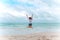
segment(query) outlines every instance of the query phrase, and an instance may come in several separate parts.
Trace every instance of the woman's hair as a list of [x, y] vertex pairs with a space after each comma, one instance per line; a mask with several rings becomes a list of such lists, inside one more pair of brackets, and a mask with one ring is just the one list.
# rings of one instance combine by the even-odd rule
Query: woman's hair
[[29, 19], [32, 19], [32, 17], [29, 17]]

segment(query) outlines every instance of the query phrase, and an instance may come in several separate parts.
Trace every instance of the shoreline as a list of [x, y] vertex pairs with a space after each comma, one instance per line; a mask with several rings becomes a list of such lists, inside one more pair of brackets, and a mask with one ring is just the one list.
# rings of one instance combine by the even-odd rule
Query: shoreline
[[50, 33], [55, 32], [55, 33], [60, 32], [60, 28], [46, 28], [48, 29], [40, 27], [32, 28], [25, 28], [13, 27], [9, 28], [11, 27], [5, 28], [1, 27], [0, 30], [0, 36], [3, 35], [18, 35], [16, 34], [21, 35], [32, 34], [37, 33], [50, 32]]
[[40, 27], [32, 28], [34, 29], [28, 28], [24, 28], [14, 27], [16, 28], [12, 27], [10, 28], [0, 28], [0, 40], [60, 40], [60, 30], [59, 32], [60, 28], [56, 28], [56, 30], [54, 29], [49, 28], [47, 29]]

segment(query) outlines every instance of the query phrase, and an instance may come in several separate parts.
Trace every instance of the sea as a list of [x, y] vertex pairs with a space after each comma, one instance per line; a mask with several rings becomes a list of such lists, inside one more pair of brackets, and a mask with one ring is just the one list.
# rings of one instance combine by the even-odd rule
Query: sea
[[29, 24], [30, 23], [3, 23], [1, 24], [0, 25], [0, 35], [21, 35], [30, 34], [42, 32], [60, 32], [60, 23], [32, 23], [32, 28], [28, 28]]

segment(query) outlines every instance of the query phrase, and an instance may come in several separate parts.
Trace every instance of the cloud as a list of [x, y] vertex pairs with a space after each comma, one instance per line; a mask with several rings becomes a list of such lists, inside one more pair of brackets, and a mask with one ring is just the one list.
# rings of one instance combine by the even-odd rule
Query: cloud
[[[7, 13], [12, 15], [16, 17], [25, 17], [25, 14], [33, 14], [34, 16], [34, 20], [45, 20], [48, 21], [46, 20], [50, 21], [54, 21], [52, 20], [57, 21], [56, 19], [60, 20], [60, 5], [59, 7], [60, 1], [58, 0], [47, 0], [49, 1], [45, 0], [8, 0], [7, 2], [7, 0], [4, 2], [3, 3], [4, 0], [1, 2], [0, 3], [1, 7], [0, 5], [0, 17], [1, 17], [5, 16], [3, 14]], [[58, 6], [56, 6], [57, 4], [58, 2]], [[54, 5], [54, 3], [55, 3], [55, 4]], [[48, 18], [48, 16], [49, 16], [49, 17]]]
[[17, 17], [21, 17], [22, 15], [22, 17], [26, 15], [24, 14], [28, 12], [23, 11], [19, 11], [21, 12], [15, 10], [10, 7], [7, 6], [2, 3], [0, 3], [0, 18], [2, 15], [3, 17], [5, 13], [7, 13]]
[[60, 4], [60, 0], [53, 0], [55, 3]]

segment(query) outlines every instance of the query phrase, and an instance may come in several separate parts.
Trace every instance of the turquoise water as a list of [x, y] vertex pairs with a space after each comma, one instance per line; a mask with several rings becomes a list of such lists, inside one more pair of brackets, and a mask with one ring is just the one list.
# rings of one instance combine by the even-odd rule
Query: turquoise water
[[[60, 26], [60, 23], [32, 23], [32, 27], [44, 27], [45, 28], [50, 26], [51, 28], [53, 26], [54, 27], [58, 26], [56, 27]], [[3, 23], [5, 24], [0, 24], [0, 27], [26, 27], [30, 24], [26, 23]]]
[[32, 27], [34, 28], [29, 29], [31, 28], [27, 28], [28, 24], [29, 23], [16, 23], [18, 24], [14, 23], [7, 23], [9, 24], [5, 23], [7, 24], [0, 24], [0, 35], [21, 35], [34, 33], [43, 32], [60, 32], [60, 24], [58, 23], [33, 23]]

